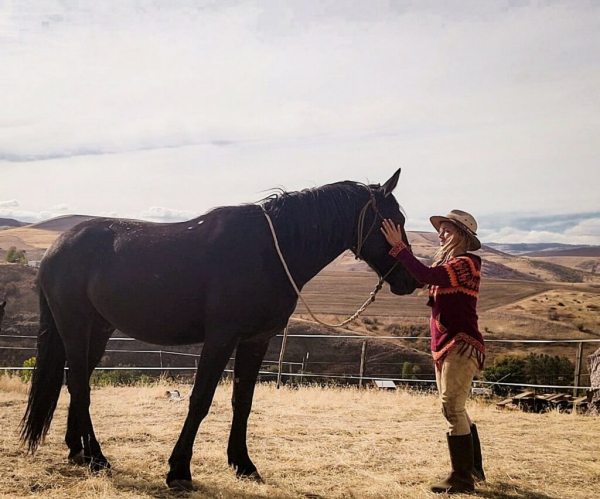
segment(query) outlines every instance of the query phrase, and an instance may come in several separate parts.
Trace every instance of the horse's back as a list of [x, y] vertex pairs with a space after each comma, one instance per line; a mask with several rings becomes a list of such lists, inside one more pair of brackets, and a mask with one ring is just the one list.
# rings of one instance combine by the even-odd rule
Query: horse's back
[[[156, 224], [145, 222], [114, 219], [97, 219], [80, 224], [61, 236], [42, 261], [39, 277], [40, 287], [50, 301], [75, 307], [91, 307], [112, 325], [128, 335], [156, 343], [172, 344], [201, 341], [207, 321], [244, 323], [248, 330], [262, 328], [262, 317], [271, 317], [281, 296], [265, 271], [265, 246], [272, 252], [272, 241], [268, 239], [264, 219], [255, 216], [241, 220], [234, 211], [204, 215], [199, 219], [173, 224]], [[295, 296], [282, 303], [283, 315], [293, 310]], [[247, 243], [249, 233], [253, 244]]]

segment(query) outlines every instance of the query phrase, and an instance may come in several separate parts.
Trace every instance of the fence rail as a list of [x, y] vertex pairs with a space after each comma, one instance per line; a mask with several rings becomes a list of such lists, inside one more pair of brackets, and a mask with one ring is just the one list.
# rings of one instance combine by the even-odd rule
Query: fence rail
[[[516, 383], [484, 381], [478, 380], [473, 382], [479, 385], [569, 390], [575, 391], [589, 389], [591, 386], [581, 386], [582, 368], [581, 353], [584, 344], [600, 343], [600, 339], [583, 339], [570, 338], [566, 339], [486, 339], [486, 343], [527, 344], [577, 344], [575, 381], [573, 385]], [[291, 371], [293, 366], [301, 368], [303, 372], [280, 372], [281, 376], [289, 378], [323, 379], [342, 380], [357, 382], [361, 385], [366, 381], [386, 380], [407, 383], [435, 383], [435, 379], [421, 379], [397, 377], [390, 375], [368, 376], [363, 374], [366, 363], [365, 354], [365, 348], [362, 349], [360, 374], [323, 374], [304, 372], [305, 362], [284, 362], [283, 364]], [[102, 366], [95, 369], [107, 371], [113, 370], [150, 371], [196, 371], [196, 366], [163, 366], [162, 355], [199, 358], [200, 354], [189, 353], [166, 350], [141, 350], [108, 349], [106, 353], [127, 353], [158, 354], [160, 359], [161, 366]], [[430, 337], [416, 336], [374, 336], [352, 335], [304, 334], [290, 334], [287, 338], [342, 339], [352, 339], [364, 342], [380, 340], [430, 340]], [[0, 334], [0, 339], [37, 339], [36, 335], [14, 335]], [[0, 371], [24, 371], [34, 369], [33, 367], [1, 366]], [[7, 346], [0, 346], [0, 350], [25, 350], [36, 351], [37, 347]], [[368, 366], [399, 365], [399, 363], [387, 362], [371, 362]], [[260, 370], [259, 375], [277, 377], [278, 372]], [[111, 341], [139, 341], [133, 338], [122, 337], [110, 338]], [[311, 361], [310, 365], [319, 365], [334, 364], [333, 362]], [[357, 362], [336, 362], [335, 365], [355, 365]], [[273, 360], [267, 360], [262, 363], [276, 365], [279, 361]], [[231, 373], [233, 369], [227, 369], [223, 372]], [[423, 365], [418, 362], [412, 365]]]

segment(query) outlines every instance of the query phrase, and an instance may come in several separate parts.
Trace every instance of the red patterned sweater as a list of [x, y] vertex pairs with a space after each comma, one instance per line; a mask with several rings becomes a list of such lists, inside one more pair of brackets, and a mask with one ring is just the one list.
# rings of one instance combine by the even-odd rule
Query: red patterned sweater
[[429, 298], [428, 305], [432, 307], [430, 324], [431, 332], [431, 348], [436, 366], [440, 369], [444, 358], [455, 345], [462, 341], [461, 351], [469, 351], [469, 355], [476, 356], [481, 370], [485, 357], [484, 341], [478, 327], [478, 319], [476, 308], [481, 276], [481, 257], [468, 253], [453, 258], [443, 265], [432, 267], [428, 267], [420, 262], [408, 249], [404, 243], [399, 243], [390, 250], [390, 254], [400, 261], [420, 283], [429, 285]]

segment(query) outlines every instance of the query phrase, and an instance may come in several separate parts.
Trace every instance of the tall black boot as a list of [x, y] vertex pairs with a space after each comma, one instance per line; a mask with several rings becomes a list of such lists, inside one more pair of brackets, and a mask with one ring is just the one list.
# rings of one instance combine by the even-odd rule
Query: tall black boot
[[471, 428], [471, 433], [473, 441], [473, 453], [474, 459], [473, 476], [476, 482], [485, 481], [486, 479], [483, 467], [482, 458], [481, 446], [476, 425], [472, 423]]
[[474, 491], [474, 480], [472, 475], [473, 469], [473, 440], [471, 434], [457, 436], [447, 435], [448, 444], [452, 468], [450, 475], [444, 480], [431, 486], [431, 491], [437, 493], [462, 493]]

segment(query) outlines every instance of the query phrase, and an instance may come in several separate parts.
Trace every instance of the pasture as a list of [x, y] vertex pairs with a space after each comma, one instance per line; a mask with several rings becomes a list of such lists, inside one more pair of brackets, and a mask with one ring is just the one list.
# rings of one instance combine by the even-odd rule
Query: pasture
[[[67, 464], [64, 437], [68, 396], [64, 389], [48, 437], [35, 456], [26, 455], [18, 440], [18, 425], [26, 406], [26, 387], [17, 378], [0, 377], [0, 406], [2, 410], [2, 431], [0, 435], [0, 497], [105, 498], [245, 498], [249, 499], [294, 498], [419, 498], [440, 497], [428, 492], [428, 483], [444, 475], [449, 466], [442, 418], [435, 395], [384, 391], [313, 387], [275, 389], [272, 384], [258, 384], [250, 422], [248, 442], [250, 453], [266, 483], [261, 484], [237, 479], [227, 465], [226, 448], [231, 415], [231, 385], [226, 382], [219, 385], [211, 411], [200, 427], [191, 464], [196, 491], [189, 494], [170, 492], [166, 487], [167, 460], [185, 417], [188, 399], [177, 402], [167, 400], [165, 390], [178, 388], [185, 397], [191, 387], [160, 384], [143, 387], [112, 387], [93, 390], [91, 412], [99, 440], [113, 465], [112, 477], [91, 475], [86, 469]], [[499, 411], [490, 403], [471, 400], [468, 409], [480, 428], [488, 482], [477, 489], [481, 498], [592, 498], [600, 485], [600, 441], [597, 437], [598, 419], [577, 414], [548, 413], [543, 415]]]

